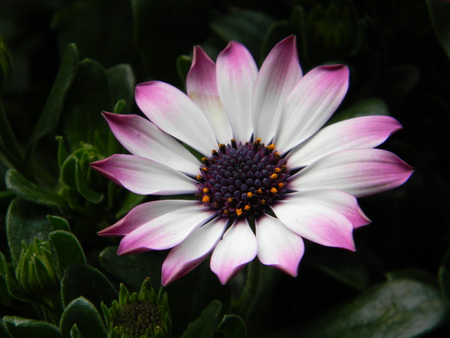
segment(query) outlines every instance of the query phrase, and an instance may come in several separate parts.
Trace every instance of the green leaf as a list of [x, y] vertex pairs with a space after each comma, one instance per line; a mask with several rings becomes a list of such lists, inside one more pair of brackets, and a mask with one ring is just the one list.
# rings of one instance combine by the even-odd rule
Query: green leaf
[[60, 49], [68, 43], [74, 41], [77, 45], [81, 58], [88, 57], [92, 57], [108, 67], [132, 58], [134, 57], [130, 54], [134, 52], [131, 10], [128, 2], [120, 0], [79, 0], [67, 2], [65, 6], [59, 6], [61, 9], [56, 12], [51, 23], [52, 30], [54, 30]]
[[198, 318], [194, 322], [190, 323], [185, 331], [182, 336], [182, 338], [209, 338], [213, 336], [217, 329], [217, 326], [220, 318], [220, 314], [222, 309], [222, 303], [217, 300], [213, 300], [202, 312]]
[[70, 232], [70, 227], [68, 221], [64, 218], [58, 216], [48, 215], [47, 218], [49, 222], [52, 226], [54, 230], [62, 230]]
[[6, 220], [6, 231], [8, 240], [8, 244], [10, 249], [13, 262], [17, 262], [22, 250], [22, 242], [29, 244], [33, 243], [35, 237], [43, 241], [48, 240], [48, 235], [54, 229], [48, 221], [46, 216], [49, 212], [38, 205], [30, 203], [19, 198], [16, 198], [11, 204], [8, 210]]
[[344, 337], [414, 337], [425, 333], [440, 325], [447, 315], [447, 303], [439, 291], [433, 287], [415, 280], [401, 279], [396, 279], [373, 287], [369, 289], [353, 301], [338, 308], [321, 317], [310, 325], [302, 326], [292, 330], [284, 337]]
[[389, 115], [388, 107], [384, 101], [380, 99], [376, 98], [370, 98], [368, 99], [363, 99], [357, 102], [350, 107], [345, 110], [338, 113], [333, 116], [328, 123], [329, 124], [335, 123], [341, 121], [348, 119], [362, 116], [379, 115]]
[[[178, 56], [192, 49], [193, 44], [199, 41], [203, 41], [206, 37], [208, 33], [208, 18], [210, 14], [209, 0], [174, 0], [168, 1], [146, 0], [131, 0], [131, 5], [135, 27], [135, 42], [140, 52], [147, 71], [146, 78], [154, 78], [174, 84], [179, 80], [176, 70], [174, 66]], [[173, 34], [173, 27], [183, 27], [179, 29]]]
[[[88, 182], [88, 178], [92, 169], [87, 165], [81, 165], [81, 161], [77, 161], [75, 169], [75, 173], [76, 185], [78, 192], [88, 201], [92, 203], [100, 203], [104, 197], [103, 193], [96, 191], [89, 186]], [[82, 154], [85, 155], [86, 153]]]
[[192, 62], [192, 57], [185, 55], [181, 55], [177, 58], [176, 63], [178, 74], [183, 82], [184, 83], [185, 83], [187, 75], [190, 69]]
[[65, 144], [64, 140], [62, 136], [58, 136], [57, 135], [56, 140], [58, 143], [58, 148], [57, 153], [58, 165], [60, 169], [62, 167], [64, 162], [69, 155], [67, 150]]
[[140, 195], [132, 193], [127, 191], [123, 202], [119, 209], [119, 210], [116, 214], [116, 219], [122, 218], [126, 214], [133, 208], [142, 202], [146, 197], [145, 195]]
[[60, 230], [49, 233], [49, 239], [54, 251], [53, 255], [56, 261], [56, 270], [59, 278], [61, 279], [64, 273], [65, 269], [70, 266], [77, 265], [86, 265], [86, 259], [81, 245], [77, 239], [72, 233], [66, 231]]
[[14, 316], [3, 316], [3, 322], [5, 326], [11, 335], [15, 338], [43, 337], [48, 338], [60, 338], [61, 336], [59, 330], [56, 326], [52, 325], [49, 323], [37, 320], [25, 318]]
[[442, 0], [426, 0], [427, 5], [435, 33], [442, 47], [446, 53], [450, 59], [450, 19], [449, 21], [450, 13], [450, 6], [448, 1]]
[[10, 305], [14, 300], [14, 298], [9, 294], [7, 286], [7, 280], [9, 272], [9, 270], [7, 262], [2, 252], [0, 250], [0, 303], [7, 305]]
[[10, 169], [5, 176], [7, 188], [18, 196], [28, 201], [36, 204], [48, 206], [53, 207], [64, 208], [65, 204], [64, 200], [60, 196], [55, 193], [51, 191], [46, 190], [27, 180], [24, 176], [14, 169]]
[[74, 324], [71, 329], [70, 332], [70, 337], [73, 338], [83, 338], [83, 336], [79, 330], [77, 324]]
[[449, 300], [450, 302], [450, 251], [448, 251], [445, 256], [439, 270], [438, 277], [439, 283], [442, 290], [448, 301]]
[[135, 78], [132, 69], [129, 65], [124, 64], [120, 64], [106, 70], [106, 74], [108, 79], [109, 86], [111, 93], [112, 102], [116, 102], [123, 99], [126, 103], [125, 107], [121, 113], [126, 114], [130, 113], [133, 105], [134, 92], [135, 86]]
[[251, 10], [233, 10], [229, 15], [222, 16], [211, 22], [211, 29], [220, 37], [227, 42], [232, 40], [237, 41], [245, 45], [254, 56], [259, 57], [262, 44], [269, 29], [275, 22], [270, 16], [262, 12]]
[[[107, 247], [99, 255], [100, 262], [106, 271], [130, 287], [135, 290], [139, 290], [143, 280], [147, 277], [149, 277], [153, 284], [156, 280], [157, 284], [161, 279], [161, 266], [164, 258], [156, 252], [149, 252], [136, 255], [131, 255], [117, 256], [117, 247]], [[152, 284], [153, 288], [160, 285]]]
[[246, 326], [242, 318], [236, 315], [225, 315], [222, 320], [219, 326], [218, 331], [224, 334], [228, 338], [247, 338]]
[[60, 67], [43, 111], [30, 137], [30, 144], [35, 145], [39, 139], [53, 129], [58, 123], [63, 106], [66, 95], [75, 77], [78, 64], [78, 52], [75, 44], [70, 43], [65, 48]]
[[71, 336], [73, 326], [75, 325], [84, 338], [106, 338], [107, 336], [106, 329], [99, 313], [93, 304], [83, 297], [79, 297], [68, 304], [61, 317], [60, 326], [61, 333], [63, 338], [70, 338]]
[[86, 143], [95, 145], [95, 133], [99, 133], [100, 139], [106, 139], [109, 132], [107, 125], [100, 113], [105, 110], [112, 110], [112, 105], [108, 82], [105, 70], [99, 63], [89, 59], [85, 59], [79, 63], [78, 70], [74, 81], [67, 95], [64, 118], [65, 128], [65, 139], [69, 144], [72, 151], [79, 148], [81, 143]]
[[324, 254], [319, 256], [309, 257], [304, 263], [316, 269], [318, 269], [324, 272], [343, 283], [357, 290], [363, 290], [369, 285], [369, 273], [365, 265], [361, 261], [358, 256], [351, 252], [342, 251], [331, 255]]
[[117, 292], [109, 280], [97, 269], [84, 265], [73, 265], [66, 268], [61, 284], [61, 291], [63, 304], [66, 305], [74, 299], [82, 296], [90, 301], [98, 308], [100, 308], [101, 301], [109, 305], [113, 300], [117, 298]]

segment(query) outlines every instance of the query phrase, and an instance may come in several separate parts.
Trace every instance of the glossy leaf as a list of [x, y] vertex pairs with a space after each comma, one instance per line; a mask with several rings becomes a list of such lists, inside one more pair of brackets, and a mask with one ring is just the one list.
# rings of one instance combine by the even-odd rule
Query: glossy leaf
[[106, 338], [107, 336], [105, 326], [99, 313], [93, 304], [83, 297], [79, 297], [70, 302], [65, 309], [61, 317], [60, 326], [61, 333], [63, 338], [67, 338], [71, 337], [72, 328], [75, 324], [84, 338]]

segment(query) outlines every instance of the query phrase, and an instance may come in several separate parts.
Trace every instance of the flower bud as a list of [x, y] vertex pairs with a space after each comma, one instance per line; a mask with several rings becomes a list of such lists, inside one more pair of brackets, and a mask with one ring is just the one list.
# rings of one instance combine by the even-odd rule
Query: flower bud
[[136, 337], [161, 338], [169, 336], [171, 329], [171, 319], [168, 304], [167, 294], [158, 295], [150, 285], [150, 280], [146, 279], [142, 285], [139, 294], [135, 293], [130, 294], [126, 287], [122, 284], [120, 288], [119, 301], [114, 300], [109, 309], [102, 303], [102, 308], [108, 331], [108, 337], [115, 338], [132, 338]]
[[28, 246], [23, 242], [22, 250], [16, 269], [16, 279], [29, 296], [38, 298], [50, 296], [56, 293], [59, 289], [59, 283], [52, 261], [50, 242], [40, 241], [39, 239], [35, 238], [34, 242]]

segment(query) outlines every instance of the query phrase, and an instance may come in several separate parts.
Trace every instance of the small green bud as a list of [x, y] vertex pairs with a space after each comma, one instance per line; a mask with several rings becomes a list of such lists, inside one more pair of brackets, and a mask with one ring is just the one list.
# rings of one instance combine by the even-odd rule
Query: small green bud
[[22, 251], [15, 271], [18, 282], [29, 296], [36, 298], [46, 297], [55, 294], [59, 289], [59, 283], [53, 264], [50, 243], [35, 238], [34, 242], [27, 246], [24, 242], [22, 246]]
[[150, 280], [146, 279], [143, 283], [139, 294], [135, 293], [130, 294], [126, 287], [122, 284], [120, 288], [119, 297], [119, 301], [114, 300], [109, 309], [102, 303], [102, 308], [108, 331], [108, 337], [115, 338], [163, 338], [169, 336], [171, 329], [171, 320], [168, 302], [167, 294], [158, 295], [150, 285]]
[[0, 93], [9, 81], [11, 73], [11, 60], [9, 52], [5, 42], [4, 41], [3, 37], [0, 36]]

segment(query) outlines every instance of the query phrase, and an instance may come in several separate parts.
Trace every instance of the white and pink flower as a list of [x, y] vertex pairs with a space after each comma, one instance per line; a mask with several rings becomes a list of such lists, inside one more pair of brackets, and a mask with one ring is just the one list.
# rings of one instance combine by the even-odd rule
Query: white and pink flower
[[[357, 202], [356, 198], [392, 189], [404, 183], [412, 173], [412, 168], [389, 151], [373, 149], [402, 127], [394, 118], [387, 116], [369, 116], [354, 118], [323, 127], [342, 101], [348, 88], [349, 72], [345, 65], [320, 66], [303, 75], [298, 61], [295, 38], [291, 36], [278, 43], [269, 54], [259, 70], [247, 49], [237, 42], [230, 42], [214, 63], [200, 47], [195, 47], [192, 65], [186, 81], [187, 95], [169, 84], [153, 81], [138, 85], [136, 89], [136, 103], [148, 119], [135, 115], [103, 113], [114, 135], [131, 154], [117, 154], [90, 165], [118, 184], [137, 194], [168, 196], [172, 197], [142, 204], [134, 208], [122, 220], [99, 232], [105, 236], [123, 236], [117, 253], [122, 254], [171, 249], [162, 266], [162, 284], [166, 285], [189, 272], [211, 254], [210, 267], [222, 283], [226, 283], [242, 268], [256, 257], [265, 265], [272, 265], [295, 277], [304, 251], [303, 238], [327, 246], [355, 250], [352, 234], [354, 229], [369, 223]], [[183, 144], [187, 145], [203, 158], [199, 161]]]

